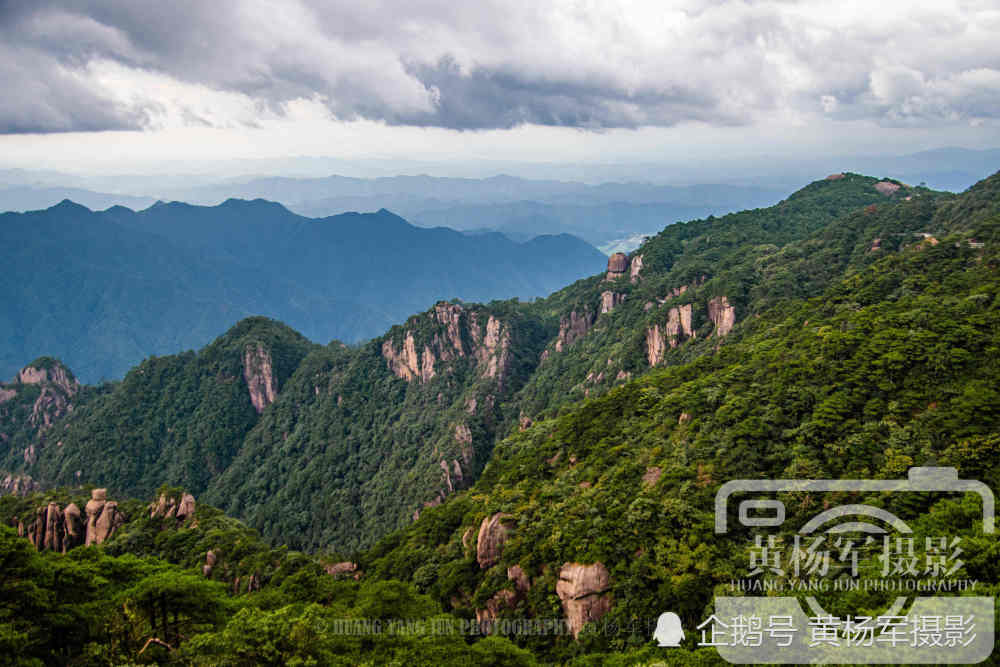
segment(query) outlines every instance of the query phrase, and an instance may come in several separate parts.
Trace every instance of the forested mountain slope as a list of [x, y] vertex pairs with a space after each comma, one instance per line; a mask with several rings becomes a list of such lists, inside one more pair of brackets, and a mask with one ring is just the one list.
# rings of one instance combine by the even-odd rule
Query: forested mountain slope
[[[842, 243], [811, 270], [801, 257], [802, 277], [839, 258], [847, 270], [814, 296], [783, 295], [738, 324], [739, 333], [711, 354], [654, 371], [602, 395], [571, 406], [498, 444], [483, 474], [472, 488], [423, 513], [414, 525], [387, 538], [361, 560], [361, 567], [376, 577], [407, 578], [455, 613], [474, 613], [483, 618], [576, 617], [579, 642], [565, 638], [523, 639], [522, 643], [550, 660], [563, 660], [582, 652], [634, 650], [632, 660], [651, 661], [663, 655], [648, 647], [644, 621], [668, 609], [679, 613], [685, 628], [695, 627], [712, 613], [712, 597], [746, 572], [748, 532], [722, 537], [714, 534], [714, 499], [721, 484], [731, 479], [899, 479], [914, 465], [955, 466], [963, 479], [979, 479], [995, 490], [1000, 480], [1000, 183], [995, 175], [959, 197], [938, 199], [928, 209], [915, 199], [841, 219], [822, 236], [836, 240], [849, 230], [878, 229], [879, 243], [862, 235], [863, 245]], [[963, 564], [956, 575], [980, 581], [979, 595], [996, 595], [1000, 588], [995, 535], [974, 535], [979, 506], [959, 497], [917, 500], [875, 493], [868, 502], [919, 517], [911, 526], [917, 539], [951, 530], [964, 536]], [[794, 528], [823, 508], [819, 498], [801, 494], [785, 522]], [[885, 608], [885, 594], [853, 595], [851, 611]], [[677, 664], [704, 664], [682, 649], [670, 654]], [[908, 221], [921, 221], [934, 235], [914, 238]], [[587, 596], [571, 597], [569, 581]]]
[[85, 382], [119, 378], [146, 356], [202, 347], [241, 318], [260, 314], [284, 321], [312, 339], [325, 342], [335, 338], [349, 342], [368, 339], [441, 299], [459, 298], [482, 301], [498, 298], [544, 296], [580, 277], [594, 273], [606, 260], [600, 252], [577, 238], [566, 235], [540, 237], [518, 244], [498, 234], [474, 238], [446, 228], [422, 229], [385, 210], [367, 214], [350, 213], [321, 219], [302, 218], [273, 202], [229, 200], [214, 208], [163, 202], [138, 212], [118, 206], [97, 213], [68, 201], [42, 211], [0, 214], [0, 289], [5, 297], [0, 308], [0, 326], [8, 334], [0, 343], [0, 377], [9, 378], [29, 360], [42, 355], [58, 356]]
[[[41, 433], [11, 424], [5, 469], [44, 484], [90, 482], [134, 495], [149, 496], [161, 483], [182, 484], [276, 540], [299, 548], [326, 547], [344, 551], [362, 548], [474, 482], [490, 457], [495, 441], [586, 398], [597, 396], [661, 366], [672, 367], [715, 355], [753, 332], [759, 317], [825, 292], [833, 284], [895, 252], [968, 225], [995, 204], [995, 178], [958, 197], [852, 174], [838, 175], [809, 185], [774, 207], [670, 226], [630, 256], [612, 256], [606, 273], [579, 281], [546, 299], [534, 302], [442, 303], [359, 347], [311, 345], [277, 323], [251, 319], [200, 353], [149, 360], [131, 372], [123, 383], [79, 393], [80, 405]], [[274, 362], [281, 347], [286, 363], [266, 380], [258, 371], [268, 354]], [[19, 396], [30, 388], [21, 382], [4, 389]], [[22, 397], [9, 405], [29, 405]]]

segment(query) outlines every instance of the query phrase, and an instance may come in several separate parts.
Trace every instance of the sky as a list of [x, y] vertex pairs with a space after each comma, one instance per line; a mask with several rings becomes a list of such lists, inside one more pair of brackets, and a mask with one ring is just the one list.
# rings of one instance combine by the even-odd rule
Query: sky
[[818, 153], [905, 153], [945, 146], [1000, 147], [1000, 4], [992, 1], [924, 1], [658, 0], [653, 2], [594, 0], [365, 1], [149, 0], [0, 0], [0, 129], [0, 166], [88, 171], [146, 169], [219, 161], [264, 160], [298, 156], [469, 164], [478, 161], [594, 163], [740, 159], [805, 158]]

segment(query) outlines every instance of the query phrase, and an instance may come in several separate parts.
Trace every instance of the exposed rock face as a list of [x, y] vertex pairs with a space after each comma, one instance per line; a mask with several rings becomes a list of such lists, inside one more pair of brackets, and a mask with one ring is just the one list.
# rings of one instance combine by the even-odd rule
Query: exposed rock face
[[875, 189], [880, 193], [887, 196], [892, 195], [900, 189], [900, 185], [887, 181], [882, 181], [875, 184]]
[[514, 581], [517, 591], [521, 593], [527, 592], [531, 587], [530, 581], [520, 565], [513, 565], [507, 569], [507, 576], [509, 580]]
[[506, 589], [501, 589], [488, 600], [484, 609], [476, 609], [476, 618], [478, 623], [487, 623], [496, 620], [502, 610], [515, 608], [517, 601], [517, 594], [513, 591]]
[[449, 467], [447, 460], [443, 459], [439, 461], [439, 465], [442, 470], [446, 489], [441, 490], [441, 495], [446, 495], [452, 493], [457, 489], [462, 488], [464, 481], [464, 474], [461, 465], [456, 458]]
[[46, 506], [37, 508], [34, 518], [26, 529], [22, 522], [18, 522], [18, 535], [26, 536], [38, 551], [47, 550], [65, 553], [69, 549], [83, 544], [84, 540], [83, 527], [79, 508], [71, 502], [64, 510], [55, 502], [51, 502]]
[[118, 510], [116, 502], [106, 500], [106, 489], [93, 489], [92, 497], [85, 507], [87, 518], [86, 536], [85, 545], [100, 544], [109, 539], [124, 522], [124, 518]]
[[6, 495], [25, 496], [36, 491], [40, 490], [40, 485], [28, 475], [15, 475], [7, 474], [0, 482], [0, 495]]
[[686, 304], [681, 306], [671, 308], [668, 314], [668, 320], [665, 327], [665, 333], [670, 339], [671, 347], [676, 347], [678, 336], [682, 335], [687, 338], [694, 335], [691, 324], [692, 320], [692, 304]]
[[716, 332], [719, 336], [725, 336], [731, 331], [735, 323], [735, 308], [729, 304], [727, 296], [713, 297], [708, 303], [708, 318], [715, 324]]
[[420, 366], [414, 338], [412, 332], [408, 332], [404, 339], [402, 347], [398, 352], [394, 347], [390, 339], [382, 343], [382, 355], [386, 359], [390, 369], [399, 377], [405, 380], [410, 381], [421, 376], [419, 370]]
[[353, 562], [340, 562], [327, 565], [324, 568], [327, 574], [336, 577], [350, 576], [355, 579], [360, 579], [362, 573], [358, 569], [358, 565]]
[[178, 520], [183, 520], [194, 517], [196, 506], [196, 502], [193, 495], [185, 493], [180, 500], [160, 494], [158, 500], [149, 505], [150, 513], [150, 518], [158, 517], [169, 518], [175, 518]]
[[527, 576], [519, 565], [515, 565], [507, 569], [507, 579], [515, 583], [515, 590], [503, 589], [494, 594], [486, 603], [485, 608], [476, 610], [476, 618], [479, 623], [494, 621], [503, 610], [514, 609], [519, 601], [523, 599], [526, 592], [530, 590], [531, 585]]
[[481, 524], [477, 540], [477, 560], [481, 569], [486, 569], [493, 566], [499, 560], [503, 545], [506, 541], [508, 536], [508, 528], [502, 523], [503, 519], [510, 518], [508, 514], [498, 513], [490, 517], [484, 518]]
[[[41, 385], [41, 391], [32, 408], [32, 412], [28, 419], [30, 424], [42, 430], [46, 429], [57, 419], [72, 410], [71, 398], [80, 390], [80, 384], [64, 366], [56, 362], [48, 367], [29, 365], [22, 369], [15, 380], [24, 385]], [[17, 392], [0, 389], [0, 403], [13, 397]]]
[[556, 592], [562, 602], [568, 625], [575, 639], [585, 624], [600, 619], [611, 609], [612, 601], [609, 593], [610, 583], [609, 573], [604, 565], [600, 562], [590, 565], [575, 563], [565, 563], [561, 568], [556, 588]]
[[506, 375], [510, 361], [510, 330], [502, 326], [499, 320], [491, 315], [487, 321], [486, 332], [481, 345], [476, 349], [476, 354], [482, 368], [482, 373], [484, 377], [497, 380], [498, 387], [502, 388], [503, 380]]
[[460, 305], [440, 302], [434, 308], [436, 318], [439, 323], [445, 325], [445, 336], [447, 341], [455, 352], [455, 356], [460, 357], [465, 355], [465, 350], [462, 341], [461, 330], [460, 326], [461, 322], [461, 316], [464, 311]]
[[263, 344], [257, 342], [256, 346], [249, 344], [244, 348], [243, 363], [244, 378], [247, 385], [252, 403], [258, 414], [262, 413], [264, 409], [275, 401], [277, 393], [277, 387], [274, 375], [271, 353]]
[[196, 505], [195, 499], [193, 495], [185, 493], [182, 497], [177, 509], [176, 515], [178, 519], [183, 519], [194, 516]]
[[68, 371], [65, 367], [57, 363], [48, 368], [38, 367], [29, 365], [22, 369], [18, 375], [18, 381], [23, 384], [40, 384], [51, 383], [71, 397], [79, 390], [79, 383]]
[[205, 562], [202, 567], [203, 574], [206, 578], [210, 576], [217, 562], [217, 553], [213, 550], [209, 550], [206, 554]]
[[845, 173], [834, 173], [836, 174], [831, 174], [827, 176], [825, 180], [839, 180], [844, 178], [845, 177]]
[[[382, 341], [381, 352], [389, 369], [398, 377], [407, 381], [428, 382], [439, 373], [436, 364], [472, 354], [479, 363], [481, 376], [498, 380], [501, 387], [510, 363], [510, 348], [511, 333], [508, 327], [495, 317], [489, 315], [484, 334], [475, 311], [468, 311], [458, 304], [439, 302], [429, 317], [441, 327], [419, 351], [413, 330], [404, 331], [401, 347], [397, 349], [392, 339]], [[463, 335], [463, 321], [471, 344], [471, 350]]]
[[646, 338], [647, 358], [651, 367], [657, 365], [662, 362], [668, 343], [670, 348], [675, 348], [678, 344], [678, 339], [681, 335], [688, 339], [694, 335], [692, 327], [692, 304], [686, 304], [681, 306], [673, 307], [668, 311], [668, 319], [661, 332], [659, 323], [647, 330]]
[[662, 361], [666, 346], [658, 324], [647, 330], [646, 336], [647, 358], [649, 364], [652, 368], [657, 365]]
[[625, 295], [610, 291], [606, 291], [601, 294], [601, 306], [600, 313], [603, 314], [611, 312], [615, 306], [625, 301]]
[[0, 387], [0, 404], [10, 400], [16, 396], [17, 392], [13, 390]]
[[606, 280], [615, 280], [623, 276], [628, 272], [629, 266], [629, 261], [627, 256], [623, 253], [618, 252], [609, 257], [607, 269]]
[[78, 506], [74, 503], [69, 503], [63, 512], [65, 528], [65, 540], [64, 545], [66, 549], [83, 543], [85, 536], [85, 527], [81, 512]]
[[652, 486], [656, 484], [662, 475], [662, 469], [659, 467], [648, 467], [642, 478], [643, 486]]
[[65, 521], [63, 513], [57, 504], [52, 501], [45, 509], [44, 532], [44, 548], [48, 550], [63, 552], [65, 533]]
[[41, 393], [34, 403], [28, 422], [32, 425], [44, 430], [50, 426], [57, 419], [71, 410], [71, 406], [64, 393], [53, 390], [50, 386], [43, 386]]
[[643, 263], [642, 255], [637, 255], [632, 258], [629, 266], [630, 280], [633, 283], [638, 282]]
[[578, 314], [575, 310], [570, 313], [569, 317], [562, 317], [560, 321], [560, 327], [558, 336], [555, 345], [555, 351], [560, 352], [580, 339], [588, 332], [593, 325], [595, 319], [593, 314], [588, 310]]

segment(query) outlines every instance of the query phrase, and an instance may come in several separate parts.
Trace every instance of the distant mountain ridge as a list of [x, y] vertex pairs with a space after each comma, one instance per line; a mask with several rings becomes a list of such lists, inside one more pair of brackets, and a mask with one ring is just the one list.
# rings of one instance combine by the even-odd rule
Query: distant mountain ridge
[[[960, 196], [854, 174], [835, 174], [800, 189], [775, 206], [668, 226], [632, 254], [611, 256], [602, 271], [535, 302], [497, 301], [486, 304], [441, 301], [360, 346], [314, 345], [283, 324], [262, 318], [248, 318], [203, 350], [147, 360], [114, 386], [81, 390], [73, 410], [43, 430], [26, 416], [46, 407], [21, 384], [2, 387], [9, 397], [0, 429], [9, 443], [2, 469], [14, 475], [12, 485], [25, 488], [24, 473], [45, 485], [90, 481], [131, 495], [148, 496], [160, 482], [182, 485], [275, 540], [297, 548], [361, 549], [475, 482], [505, 436], [567, 411], [572, 404], [610, 392], [656, 369], [708, 358], [752, 330], [758, 317], [781, 312], [783, 304], [808, 300], [883, 258], [921, 243], [927, 235], [954, 234], [993, 209], [995, 179]], [[198, 230], [198, 219], [183, 217], [173, 233], [183, 240]], [[402, 224], [387, 213], [370, 221], [377, 226]], [[225, 208], [230, 214], [254, 202], [228, 202]], [[243, 228], [266, 235], [268, 227], [247, 224]], [[148, 219], [133, 222], [163, 227]], [[169, 212], [171, 204], [150, 209]]]
[[87, 382], [117, 377], [146, 356], [202, 346], [237, 319], [264, 314], [288, 322], [314, 340], [355, 342], [375, 335], [414, 312], [444, 298], [488, 301], [499, 298], [542, 296], [601, 267], [606, 257], [583, 241], [567, 235], [539, 238], [518, 244], [499, 234], [475, 238], [447, 228], [419, 229], [386, 210], [366, 214], [350, 213], [319, 219], [304, 218], [273, 202], [230, 199], [214, 208], [163, 202], [138, 212], [118, 206], [97, 213], [67, 200], [47, 210], [0, 215], [0, 256], [6, 269], [0, 276], [0, 287], [5, 295], [0, 321], [9, 335], [0, 346], [0, 377], [13, 375], [28, 359], [51, 353], [67, 362]]

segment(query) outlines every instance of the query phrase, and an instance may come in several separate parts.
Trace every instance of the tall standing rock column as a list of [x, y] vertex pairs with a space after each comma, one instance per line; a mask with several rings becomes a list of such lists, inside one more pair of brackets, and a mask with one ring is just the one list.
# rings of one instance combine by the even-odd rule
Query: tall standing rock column
[[116, 529], [123, 524], [124, 520], [117, 508], [116, 502], [106, 500], [106, 489], [101, 488], [92, 490], [92, 498], [86, 505], [85, 510], [88, 518], [87, 523], [85, 544], [88, 546], [94, 544], [101, 544], [113, 535]]

